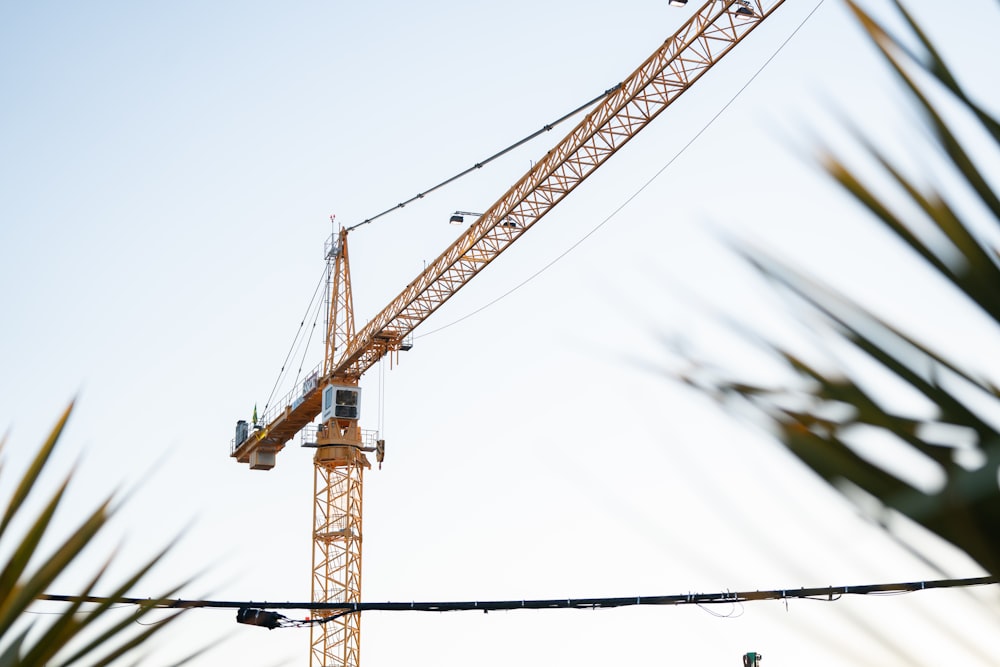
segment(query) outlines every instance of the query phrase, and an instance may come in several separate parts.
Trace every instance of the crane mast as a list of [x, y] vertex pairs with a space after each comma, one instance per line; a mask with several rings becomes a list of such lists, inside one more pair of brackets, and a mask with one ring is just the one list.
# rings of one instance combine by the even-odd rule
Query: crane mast
[[[364, 437], [359, 425], [360, 391], [357, 386], [358, 378], [347, 378], [333, 371], [336, 352], [354, 338], [354, 322], [346, 230], [342, 230], [332, 235], [326, 251], [328, 283], [328, 313], [326, 347], [323, 365], [324, 387], [322, 391], [320, 423], [316, 430], [314, 444], [313, 533], [311, 601], [316, 602], [358, 602], [361, 594], [362, 498], [364, 469], [371, 467], [365, 453]], [[332, 615], [330, 611], [314, 611], [314, 618], [323, 618], [322, 626], [311, 626], [311, 665], [332, 665], [355, 666], [359, 664], [360, 638], [360, 614]]]
[[[366, 453], [376, 452], [380, 459], [384, 443], [360, 428], [360, 378], [383, 357], [409, 348], [408, 335], [621, 148], [782, 4], [785, 0], [709, 0], [627, 78], [617, 86], [571, 131], [359, 331], [355, 332], [347, 247], [348, 227], [334, 234], [325, 248], [328, 267], [328, 310], [326, 347], [322, 365], [252, 425], [239, 421], [229, 455], [257, 471], [274, 467], [276, 455], [295, 435], [303, 431], [303, 446], [315, 447], [312, 602], [360, 602], [361, 587], [362, 499], [364, 469], [371, 468]], [[310, 667], [358, 667], [360, 650], [360, 614], [314, 610], [314, 618], [323, 621], [312, 626]]]

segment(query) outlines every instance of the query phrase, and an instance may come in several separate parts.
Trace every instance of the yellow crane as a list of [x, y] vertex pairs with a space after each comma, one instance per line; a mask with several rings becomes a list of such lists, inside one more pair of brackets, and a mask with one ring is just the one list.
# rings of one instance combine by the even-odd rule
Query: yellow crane
[[[583, 118], [581, 122], [537, 163], [359, 331], [355, 331], [348, 252], [348, 227], [334, 234], [326, 246], [329, 291], [324, 362], [302, 383], [252, 424], [240, 420], [229, 454], [255, 471], [272, 469], [277, 454], [297, 433], [304, 432], [303, 445], [315, 447], [312, 570], [312, 603], [357, 602], [361, 601], [362, 499], [364, 469], [371, 467], [367, 455], [374, 452], [380, 461], [385, 447], [377, 434], [360, 429], [360, 377], [380, 359], [406, 349], [413, 330], [521, 236], [694, 83], [784, 2], [780, 0], [710, 0]], [[312, 625], [310, 667], [358, 667], [360, 648], [360, 614], [347, 614], [331, 618], [331, 612], [313, 611], [314, 618], [329, 617], [329, 621]], [[669, 0], [671, 5], [684, 6], [688, 0]]]

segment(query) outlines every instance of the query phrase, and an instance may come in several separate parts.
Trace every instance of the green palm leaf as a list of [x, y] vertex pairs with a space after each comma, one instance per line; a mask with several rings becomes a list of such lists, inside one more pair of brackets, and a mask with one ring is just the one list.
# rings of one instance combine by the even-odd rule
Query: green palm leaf
[[[736, 243], [736, 251], [775, 286], [777, 292], [791, 296], [796, 318], [813, 326], [816, 340], [838, 340], [837, 350], [852, 350], [853, 365], [831, 350], [833, 364], [816, 365], [748, 330], [742, 332], [785, 370], [789, 381], [773, 387], [747, 381], [699, 361], [679, 379], [729, 406], [734, 401], [752, 406], [780, 441], [831, 486], [859, 488], [886, 508], [902, 513], [963, 550], [993, 575], [1000, 575], [1000, 434], [982, 414], [984, 409], [1000, 414], [1000, 393], [994, 384], [959, 366], [846, 297], [754, 247]], [[914, 72], [928, 73], [936, 88], [956, 100], [987, 137], [976, 149], [1000, 152], [1000, 123], [969, 97], [921, 28], [896, 0], [896, 5], [920, 51], [910, 50], [854, 2], [847, 0], [849, 7], [897, 76], [920, 112], [947, 168], [961, 185], [959, 196], [977, 203], [982, 214], [974, 219], [960, 214], [945, 192], [913, 181], [857, 129], [853, 134], [887, 178], [891, 193], [877, 190], [829, 149], [821, 158], [828, 174], [880, 224], [993, 322], [1000, 324], [1000, 264], [997, 249], [984, 240], [982, 233], [1000, 224], [1000, 197], [950, 125], [952, 115], [942, 112]], [[892, 464], [873, 462], [858, 445], [856, 435], [871, 431], [893, 439], [935, 466], [942, 481], [934, 488], [917, 484]], [[927, 399], [936, 411], [930, 416], [899, 412], [865, 380], [874, 368]], [[944, 426], [961, 436], [943, 440], [931, 431]], [[906, 201], [906, 215], [893, 202]], [[866, 360], [867, 369], [858, 366], [856, 359]]]
[[[113, 620], [108, 612], [115, 608], [114, 600], [127, 596], [169, 550], [169, 546], [129, 574], [102, 602], [85, 609], [83, 599], [96, 593], [110, 563], [109, 558], [76, 594], [78, 601], [71, 603], [42, 628], [26, 620], [26, 612], [57, 578], [71, 567], [106, 526], [113, 513], [111, 497], [100, 503], [44, 559], [37, 553], [44, 538], [51, 538], [54, 517], [60, 508], [71, 479], [67, 477], [41, 504], [37, 513], [27, 524], [23, 534], [14, 538], [8, 536], [13, 520], [26, 511], [28, 498], [38, 494], [38, 480], [53, 452], [72, 410], [71, 404], [63, 414], [15, 487], [0, 523], [0, 534], [7, 540], [17, 539], [17, 545], [6, 561], [0, 564], [0, 667], [12, 666], [65, 667], [76, 664], [99, 665], [138, 664], [136, 649], [179, 617], [183, 610], [173, 613], [166, 619], [139, 631], [135, 631], [135, 622], [162, 606], [162, 602], [176, 593], [185, 582], [142, 604], [130, 615]], [[202, 652], [194, 651], [182, 664]]]

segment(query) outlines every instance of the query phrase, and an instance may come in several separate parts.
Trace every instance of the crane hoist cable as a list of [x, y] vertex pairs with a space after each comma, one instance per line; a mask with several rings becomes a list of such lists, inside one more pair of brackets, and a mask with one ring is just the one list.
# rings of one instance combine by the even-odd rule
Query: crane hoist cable
[[[299, 348], [308, 348], [308, 344], [311, 339], [311, 331], [308, 339], [303, 344], [302, 331], [310, 317], [310, 313], [315, 309], [315, 314], [313, 318], [313, 330], [315, 327], [316, 321], [321, 313], [321, 309], [318, 304], [322, 303], [316, 299], [321, 292], [326, 276], [326, 267], [323, 271], [304, 314], [292, 343], [265, 404], [263, 412], [267, 413], [268, 408], [274, 399], [279, 387], [286, 376], [286, 367]], [[303, 350], [303, 362], [305, 358], [305, 350]], [[301, 360], [298, 373], [301, 373]]]
[[585, 110], [614, 92], [622, 85], [619, 83], [606, 90], [601, 94], [581, 105], [552, 122], [546, 124], [540, 129], [512, 144], [489, 157], [476, 163], [472, 166], [432, 187], [382, 212], [346, 228], [348, 232], [367, 224], [424, 197], [429, 194], [481, 168], [487, 164], [521, 146], [553, 128], [568, 119]]

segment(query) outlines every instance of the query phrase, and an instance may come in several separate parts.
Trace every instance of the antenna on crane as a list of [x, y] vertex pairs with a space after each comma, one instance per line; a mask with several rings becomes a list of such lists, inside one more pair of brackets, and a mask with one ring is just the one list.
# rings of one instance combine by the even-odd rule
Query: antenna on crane
[[331, 234], [329, 240], [325, 245], [324, 252], [325, 259], [329, 261], [333, 259], [339, 254], [340, 250], [339, 234], [335, 220], [336, 215], [332, 213], [329, 217], [331, 224]]

